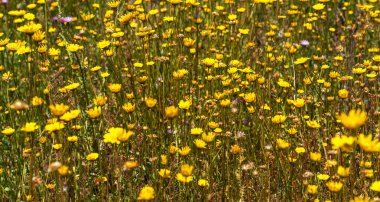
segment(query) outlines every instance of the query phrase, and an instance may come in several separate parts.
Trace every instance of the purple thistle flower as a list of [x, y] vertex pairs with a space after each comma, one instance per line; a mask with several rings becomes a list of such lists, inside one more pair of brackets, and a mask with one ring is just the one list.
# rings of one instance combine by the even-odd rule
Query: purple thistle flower
[[4, 4], [8, 3], [8, 0], [2, 0], [3, 5]]
[[301, 40], [300, 43], [300, 45], [305, 46], [309, 46], [310, 45], [309, 41], [305, 40]]

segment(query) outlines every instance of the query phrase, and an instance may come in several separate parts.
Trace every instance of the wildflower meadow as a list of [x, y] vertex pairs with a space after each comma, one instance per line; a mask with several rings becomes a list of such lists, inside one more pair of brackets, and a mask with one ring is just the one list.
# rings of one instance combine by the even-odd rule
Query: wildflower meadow
[[110, 0], [0, 0], [0, 201], [198, 201], [326, 201], [374, 202], [380, 199], [380, 0]]

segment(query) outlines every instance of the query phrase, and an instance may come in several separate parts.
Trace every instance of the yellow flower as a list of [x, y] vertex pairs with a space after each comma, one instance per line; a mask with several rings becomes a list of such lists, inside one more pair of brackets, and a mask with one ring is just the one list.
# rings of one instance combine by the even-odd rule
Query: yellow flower
[[321, 127], [319, 123], [317, 121], [313, 120], [314, 121], [308, 121], [306, 122], [309, 127], [312, 128], [317, 129]]
[[170, 178], [171, 176], [170, 177], [171, 171], [167, 169], [160, 169], [159, 171], [159, 175], [164, 178]]
[[316, 185], [310, 185], [310, 183], [307, 187], [307, 190], [308, 194], [316, 194], [317, 192], [318, 186]]
[[199, 135], [203, 133], [203, 129], [201, 128], [192, 128], [190, 132], [192, 135]]
[[285, 149], [289, 147], [290, 145], [291, 144], [286, 141], [280, 138], [279, 137], [276, 141], [276, 143], [277, 147], [281, 149]]
[[351, 199], [350, 202], [376, 202], [369, 197], [365, 196], [356, 196], [358, 197], [354, 197], [354, 199]]
[[146, 98], [145, 101], [145, 105], [146, 103], [147, 107], [152, 108], [156, 105], [157, 101], [157, 99], [151, 98]]
[[45, 126], [44, 130], [48, 132], [49, 133], [51, 133], [55, 131], [58, 131], [64, 128], [64, 123], [60, 122], [56, 122], [49, 124], [45, 125]]
[[214, 140], [216, 136], [216, 134], [212, 132], [208, 132], [210, 133], [202, 133], [202, 140], [208, 143], [214, 141]]
[[162, 155], [160, 156], [161, 160], [161, 164], [163, 165], [166, 165], [168, 162], [167, 156], [166, 155]]
[[189, 154], [191, 152], [191, 148], [187, 146], [183, 146], [185, 147], [180, 148], [178, 151], [181, 156], [185, 156]]
[[280, 87], [282, 87], [286, 88], [291, 87], [291, 84], [289, 82], [282, 80], [284, 79], [279, 79], [277, 83]]
[[380, 192], [380, 181], [376, 181], [372, 183], [370, 187], [371, 190], [376, 192]]
[[61, 149], [62, 148], [62, 144], [54, 144], [52, 147], [57, 150]]
[[317, 177], [320, 181], [321, 180], [325, 181], [329, 179], [331, 177], [329, 175], [325, 174], [318, 174]]
[[52, 189], [50, 190], [55, 189], [56, 185], [57, 184], [51, 183], [45, 185], [47, 189]]
[[121, 1], [117, 1], [113, 0], [115, 1], [111, 1], [107, 3], [108, 6], [112, 8], [115, 8], [119, 6], [120, 2]]
[[40, 24], [36, 24], [33, 22], [31, 22], [27, 24], [16, 29], [19, 31], [27, 34], [32, 34], [36, 32], [42, 28], [42, 25]]
[[238, 29], [239, 33], [243, 35], [247, 35], [248, 34], [250, 30], [248, 29]]
[[105, 105], [108, 99], [106, 96], [97, 96], [97, 97], [93, 99], [94, 104], [97, 106], [101, 106]]
[[294, 106], [298, 108], [302, 108], [305, 104], [305, 100], [301, 98], [297, 98], [296, 100], [292, 101], [292, 103]]
[[37, 31], [32, 35], [32, 40], [34, 41], [38, 41], [36, 42], [42, 41], [45, 37], [45, 32], [43, 32], [39, 30]]
[[107, 48], [111, 43], [111, 42], [107, 40], [103, 40], [97, 43], [97, 47], [101, 49]]
[[325, 8], [325, 5], [321, 3], [319, 3], [314, 5], [311, 7], [315, 10], [321, 10]]
[[252, 92], [253, 93], [248, 93], [244, 95], [244, 99], [247, 103], [256, 102], [256, 94]]
[[334, 192], [338, 192], [342, 189], [343, 185], [344, 184], [340, 182], [330, 181], [326, 183], [326, 185], [330, 191]]
[[317, 162], [321, 161], [321, 156], [322, 158], [321, 153], [317, 152], [310, 152], [310, 158], [312, 161], [316, 161]]
[[70, 121], [78, 117], [80, 113], [80, 110], [69, 110], [71, 111], [67, 112], [60, 117], [60, 119], [66, 121]]
[[207, 180], [203, 179], [199, 179], [198, 181], [198, 185], [202, 187], [208, 186], [209, 184], [209, 182]]
[[285, 122], [285, 121], [287, 117], [283, 115], [274, 115], [276, 116], [272, 117], [271, 121], [273, 121], [271, 122], [277, 124], [281, 123]]
[[174, 5], [182, 3], [182, 0], [168, 0], [166, 1]]
[[69, 52], [77, 52], [79, 50], [83, 49], [83, 46], [81, 46], [77, 44], [69, 44], [66, 46], [66, 50]]
[[350, 168], [348, 167], [346, 168], [342, 166], [339, 166], [337, 172], [338, 175], [342, 177], [348, 177], [350, 173]]
[[380, 144], [379, 139], [376, 139], [372, 140], [372, 134], [365, 136], [364, 134], [360, 134], [357, 139], [357, 141], [361, 149], [366, 152], [380, 152]]
[[33, 107], [34, 106], [39, 106], [43, 104], [44, 102], [45, 101], [41, 98], [37, 96], [34, 96], [31, 101]]
[[131, 131], [126, 131], [125, 129], [118, 127], [110, 127], [112, 128], [108, 129], [108, 133], [107, 133], [103, 136], [105, 144], [106, 143], [113, 143], [120, 144], [120, 142], [124, 142], [128, 140], [133, 134], [133, 132]]
[[137, 167], [138, 166], [138, 162], [135, 160], [129, 160], [125, 162], [123, 167], [125, 168], [123, 169], [132, 169]]
[[350, 136], [343, 135], [341, 136], [337, 135], [331, 139], [332, 149], [341, 149], [343, 151], [348, 152], [352, 151], [354, 142], [355, 142], [355, 138]]
[[344, 98], [343, 99], [348, 97], [349, 93], [349, 91], [345, 89], [342, 89], [338, 91], [338, 94], [340, 98]]
[[68, 171], [69, 171], [69, 167], [64, 165], [62, 165], [62, 166], [57, 169], [59, 170], [57, 170], [59, 174], [63, 176], [67, 175]]
[[69, 106], [62, 103], [60, 104], [50, 105], [49, 108], [52, 113], [57, 116], [61, 116], [62, 115], [68, 111], [70, 107]]
[[196, 147], [201, 149], [205, 149], [207, 145], [207, 143], [200, 139], [196, 139], [195, 138], [194, 143]]
[[185, 183], [191, 182], [193, 180], [192, 177], [193, 176], [185, 176], [180, 173], [177, 173], [176, 178], [178, 181]]
[[188, 164], [183, 164], [181, 167], [181, 174], [185, 176], [190, 176], [193, 172], [194, 167]]
[[130, 113], [134, 111], [135, 109], [135, 105], [132, 103], [129, 102], [125, 104], [121, 107], [123, 108], [125, 112]]
[[91, 153], [87, 155], [86, 158], [86, 159], [90, 161], [94, 161], [94, 160], [98, 159], [99, 155], [98, 153]]
[[206, 58], [202, 60], [203, 64], [208, 67], [210, 67], [214, 65], [217, 61], [217, 60], [210, 58]]
[[363, 125], [364, 125], [367, 119], [367, 114], [366, 112], [359, 109], [355, 110], [353, 109], [349, 111], [348, 116], [346, 113], [342, 113], [338, 116], [337, 117], [341, 122], [345, 128], [350, 129], [354, 129], [358, 128]]
[[5, 129], [1, 131], [1, 133], [8, 136], [12, 135], [15, 131], [16, 130], [10, 127], [8, 127], [6, 128]]
[[170, 107], [165, 107], [165, 116], [169, 118], [173, 118], [177, 116], [179, 111], [178, 108], [177, 108], [174, 106], [168, 106]]
[[154, 191], [153, 187], [147, 185], [143, 187], [139, 194], [138, 199], [139, 200], [150, 200], [154, 199], [155, 195], [155, 191]]
[[102, 112], [102, 110], [100, 106], [97, 106], [88, 110], [86, 110], [87, 115], [91, 118], [96, 118], [100, 116]]
[[178, 105], [180, 109], [188, 110], [190, 107], [192, 103], [192, 101], [191, 100], [187, 100], [183, 101], [185, 100], [180, 100], [179, 104]]
[[188, 47], [192, 46], [195, 42], [196, 41], [190, 38], [184, 38], [183, 40], [184, 46]]
[[21, 131], [28, 133], [29, 133], [33, 132], [39, 128], [40, 127], [36, 124], [38, 123], [33, 122], [29, 122], [25, 124], [21, 129]]
[[298, 58], [294, 63], [295, 65], [302, 64], [306, 63], [309, 59], [310, 61], [310, 58], [304, 57], [300, 57], [302, 58]]
[[230, 149], [230, 152], [233, 154], [237, 154], [241, 152], [241, 149], [239, 145], [235, 144], [236, 145], [232, 145]]
[[114, 93], [116, 93], [120, 91], [121, 89], [121, 84], [114, 84], [112, 83], [108, 85], [109, 90]]
[[70, 142], [77, 142], [78, 141], [78, 137], [76, 136], [71, 136], [67, 137], [67, 140]]

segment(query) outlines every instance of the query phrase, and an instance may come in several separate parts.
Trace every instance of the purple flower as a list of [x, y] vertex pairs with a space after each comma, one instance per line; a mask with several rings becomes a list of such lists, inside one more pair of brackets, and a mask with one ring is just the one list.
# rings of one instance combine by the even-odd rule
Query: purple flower
[[305, 46], [309, 46], [310, 45], [309, 41], [305, 40], [301, 40], [300, 43], [300, 45]]
[[8, 0], [2, 0], [3, 5], [4, 4], [8, 3]]
[[63, 17], [65, 18], [61, 18], [60, 21], [62, 23], [68, 23], [73, 21], [73, 18], [71, 17]]

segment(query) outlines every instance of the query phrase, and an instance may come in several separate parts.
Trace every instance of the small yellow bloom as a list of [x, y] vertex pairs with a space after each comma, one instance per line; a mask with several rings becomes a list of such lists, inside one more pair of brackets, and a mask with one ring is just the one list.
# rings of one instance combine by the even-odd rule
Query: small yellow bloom
[[100, 106], [98, 106], [93, 108], [92, 108], [88, 110], [86, 110], [87, 115], [91, 118], [96, 118], [100, 116], [102, 112], [102, 110]]
[[94, 160], [98, 159], [99, 155], [98, 153], [91, 153], [87, 155], [86, 158], [86, 159], [90, 161], [94, 161]]
[[342, 89], [338, 91], [338, 93], [339, 97], [343, 99], [348, 98], [349, 92], [349, 91], [345, 89]]
[[195, 139], [194, 142], [195, 146], [200, 149], [205, 149], [207, 145], [208, 144], [201, 139]]
[[165, 107], [165, 116], [169, 118], [174, 118], [174, 117], [178, 116], [178, 112], [179, 112], [178, 108], [177, 108], [174, 106], [168, 106], [170, 107]]
[[317, 192], [318, 186], [316, 185], [310, 185], [310, 183], [307, 187], [307, 190], [308, 194], [316, 194]]
[[199, 179], [198, 181], [198, 185], [202, 187], [208, 186], [209, 184], [209, 182], [207, 180], [203, 179]]
[[342, 166], [339, 166], [337, 172], [338, 175], [342, 177], [348, 177], [350, 173], [350, 168], [348, 167], [346, 168]]
[[148, 186], [144, 186], [140, 192], [138, 198], [138, 200], [150, 200], [154, 199], [155, 195], [155, 191], [154, 191], [153, 187], [146, 185]]
[[21, 131], [28, 133], [31, 133], [38, 129], [40, 127], [36, 124], [38, 123], [33, 122], [29, 122], [25, 124], [21, 129]]
[[62, 115], [68, 111], [70, 107], [69, 106], [62, 103], [60, 104], [50, 105], [49, 108], [52, 113], [57, 116], [61, 116]]
[[321, 127], [321, 126], [317, 121], [313, 120], [314, 121], [308, 121], [306, 122], [309, 127], [312, 128], [317, 129]]
[[132, 103], [129, 102], [125, 104], [121, 107], [123, 108], [125, 112], [130, 113], [134, 111], [135, 109], [135, 105]]
[[342, 189], [343, 185], [343, 183], [334, 181], [330, 181], [326, 183], [326, 185], [330, 191], [334, 192], [338, 192]]
[[286, 141], [280, 138], [279, 137], [276, 141], [276, 143], [277, 147], [281, 149], [285, 149], [289, 147], [290, 145], [291, 144]]
[[285, 122], [287, 117], [283, 115], [275, 115], [271, 120], [273, 121], [271, 122], [277, 124]]
[[108, 85], [109, 90], [114, 93], [116, 93], [120, 91], [121, 89], [121, 84], [114, 84], [112, 83]]
[[68, 166], [62, 165], [62, 166], [57, 169], [59, 170], [57, 170], [59, 174], [63, 176], [67, 175], [67, 174], [69, 170]]
[[145, 101], [145, 105], [146, 103], [147, 107], [152, 108], [157, 104], [157, 99], [151, 98], [146, 98]]
[[160, 169], [159, 171], [159, 175], [164, 178], [170, 178], [171, 177], [170, 173], [171, 175], [171, 171], [167, 169]]
[[321, 153], [317, 152], [310, 152], [310, 158], [312, 161], [316, 161], [317, 162], [321, 161], [321, 156], [322, 158]]
[[325, 5], [321, 3], [319, 3], [312, 6], [313, 9], [318, 11], [321, 10], [325, 8]]
[[181, 156], [185, 156], [189, 154], [191, 152], [191, 148], [189, 146], [185, 146], [179, 149], [178, 150], [178, 151]]
[[1, 133], [8, 136], [12, 135], [15, 131], [16, 130], [10, 127], [8, 127], [6, 128], [5, 129], [1, 131]]

